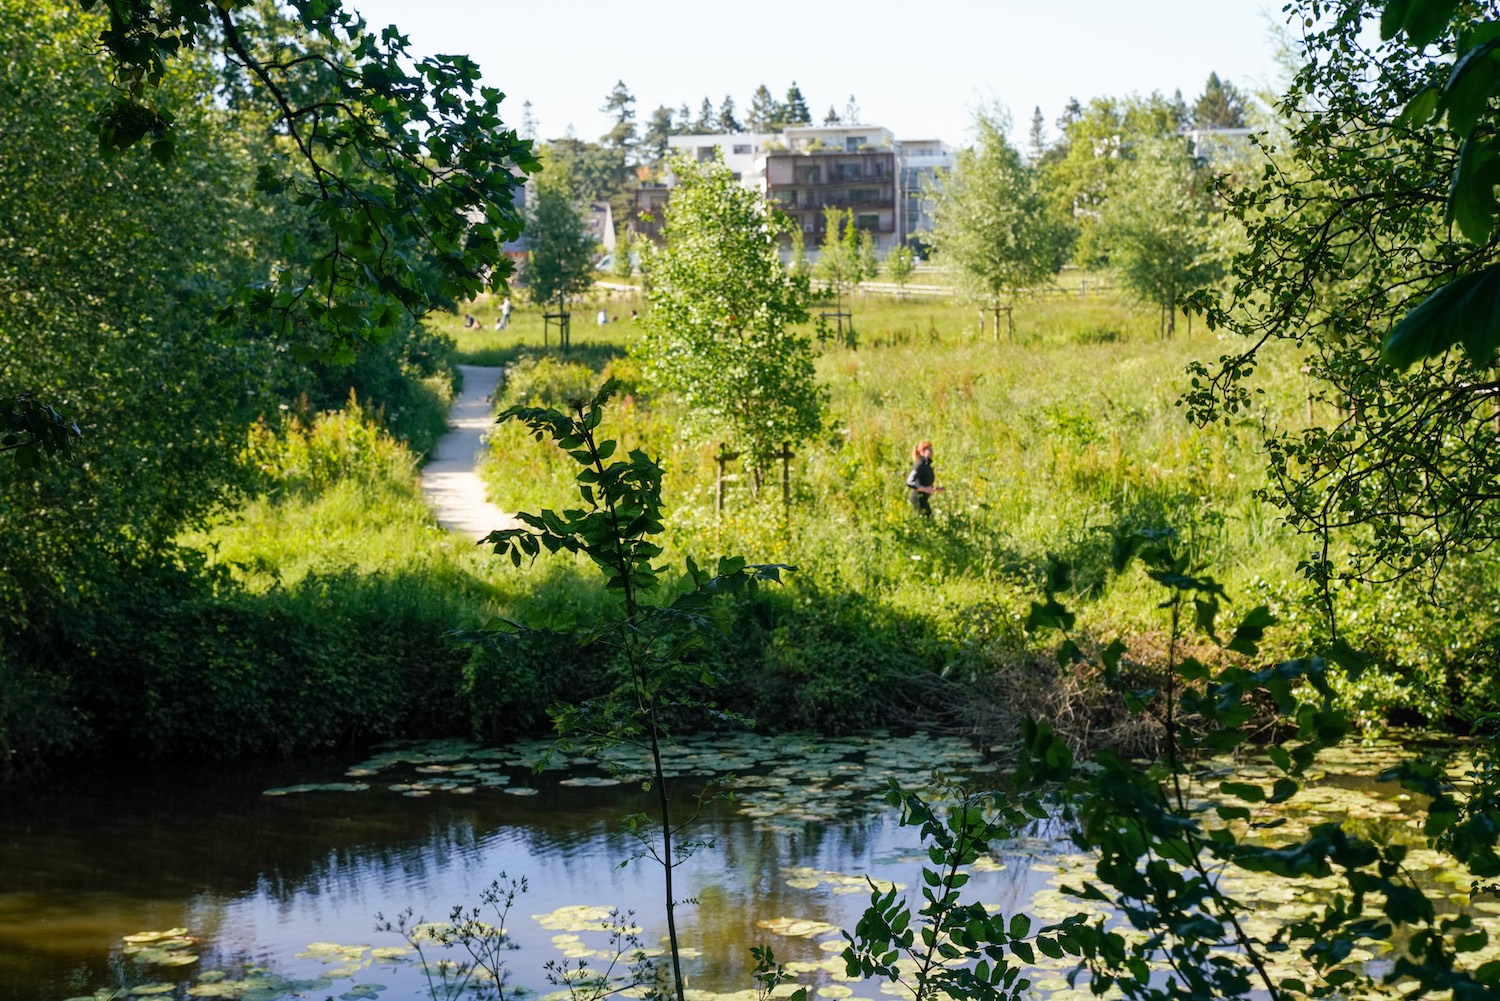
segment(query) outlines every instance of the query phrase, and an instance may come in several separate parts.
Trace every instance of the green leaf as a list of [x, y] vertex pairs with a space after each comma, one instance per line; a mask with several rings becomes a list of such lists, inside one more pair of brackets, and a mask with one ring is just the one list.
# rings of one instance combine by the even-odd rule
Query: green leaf
[[[1447, 27], [1458, 5], [1459, 0], [1403, 0], [1403, 6], [1407, 9], [1401, 23], [1412, 44], [1418, 47], [1425, 47], [1437, 39]], [[1386, 28], [1386, 20], [1382, 15], [1382, 36]]]
[[1489, 102], [1495, 91], [1497, 68], [1492, 57], [1500, 39], [1491, 38], [1469, 50], [1459, 57], [1445, 82], [1439, 100], [1439, 108], [1447, 113], [1448, 128], [1459, 135], [1468, 136], [1488, 110]]
[[1293, 779], [1283, 777], [1276, 780], [1273, 784], [1272, 792], [1267, 801], [1273, 804], [1281, 803], [1289, 799], [1297, 793], [1300, 787]]
[[1430, 86], [1423, 89], [1407, 103], [1406, 107], [1398, 115], [1392, 124], [1397, 128], [1407, 128], [1424, 126], [1431, 122], [1437, 112], [1441, 89], [1436, 86]]
[[1479, 271], [1465, 275], [1439, 288], [1413, 309], [1391, 330], [1382, 347], [1382, 360], [1398, 369], [1404, 369], [1416, 362], [1442, 354], [1455, 345], [1461, 344], [1474, 364], [1489, 365], [1500, 342], [1500, 265], [1492, 265]]
[[1260, 605], [1250, 611], [1242, 620], [1237, 628], [1234, 636], [1224, 648], [1249, 656], [1254, 656], [1259, 650], [1258, 644], [1263, 638], [1265, 629], [1276, 624], [1277, 620], [1266, 605]]
[[1410, 5], [1413, 0], [1388, 0], [1382, 13], [1380, 24], [1380, 33], [1382, 40], [1388, 41], [1396, 36], [1404, 27]]
[[1491, 136], [1470, 135], [1462, 146], [1458, 165], [1453, 174], [1448, 199], [1448, 220], [1456, 222], [1466, 238], [1477, 246], [1486, 243], [1493, 228], [1496, 205], [1494, 187], [1500, 180], [1500, 165]]
[[1257, 803], [1263, 801], [1266, 797], [1264, 789], [1257, 785], [1249, 783], [1224, 782], [1219, 785], [1219, 790], [1222, 794], [1236, 797], [1247, 802]]

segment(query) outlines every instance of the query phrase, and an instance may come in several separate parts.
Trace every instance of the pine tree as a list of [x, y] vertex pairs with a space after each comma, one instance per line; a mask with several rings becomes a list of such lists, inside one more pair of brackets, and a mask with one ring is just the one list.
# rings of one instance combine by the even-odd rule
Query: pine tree
[[532, 103], [528, 100], [523, 103], [523, 112], [519, 132], [521, 138], [535, 141], [537, 139], [539, 126], [534, 114]]
[[822, 124], [826, 126], [829, 125], [836, 125], [841, 124], [841, 119], [837, 111], [831, 104]]
[[802, 125], [811, 124], [812, 120], [808, 106], [797, 84], [793, 81], [787, 92], [785, 107], [785, 123], [789, 125]]
[[1176, 127], [1180, 130], [1192, 126], [1192, 113], [1188, 107], [1179, 88], [1175, 90], [1171, 102], [1171, 110], [1176, 119]]
[[716, 129], [718, 117], [710, 99], [705, 95], [701, 103], [698, 116], [693, 126], [693, 133], [698, 134], [712, 134]]
[[1246, 98], [1230, 83], [1219, 79], [1216, 73], [1211, 73], [1206, 83], [1204, 92], [1198, 99], [1193, 109], [1192, 124], [1200, 129], [1245, 127]]
[[784, 121], [784, 110], [765, 85], [761, 84], [754, 93], [747, 119], [748, 128], [754, 132], [771, 132], [778, 131]]
[[644, 134], [638, 148], [641, 157], [647, 162], [653, 163], [661, 161], [666, 155], [669, 137], [677, 133], [677, 127], [673, 119], [673, 111], [665, 106], [658, 106], [652, 113], [646, 125]]
[[724, 133], [737, 133], [742, 131], [742, 125], [736, 117], [735, 105], [731, 96], [726, 95], [723, 102], [720, 106], [717, 117], [717, 130]]
[[1028, 138], [1030, 159], [1033, 164], [1040, 163], [1047, 149], [1044, 120], [1040, 107], [1036, 106], [1033, 113]]
[[605, 105], [600, 108], [601, 112], [611, 115], [614, 120], [614, 126], [600, 139], [604, 145], [627, 155], [634, 149], [637, 139], [634, 105], [635, 99], [621, 79], [607, 96]]
[[1056, 122], [1057, 130], [1066, 134], [1070, 126], [1083, 117], [1083, 109], [1076, 97], [1070, 97], [1062, 114]]
[[693, 116], [689, 104], [684, 101], [675, 114], [674, 130], [673, 134], [678, 135], [693, 134]]

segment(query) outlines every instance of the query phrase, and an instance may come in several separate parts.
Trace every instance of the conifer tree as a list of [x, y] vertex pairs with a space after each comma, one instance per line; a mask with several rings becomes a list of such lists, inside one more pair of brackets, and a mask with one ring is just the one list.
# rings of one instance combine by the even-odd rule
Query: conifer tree
[[637, 139], [634, 107], [635, 99], [621, 79], [612, 89], [599, 111], [611, 115], [615, 123], [601, 139], [602, 144], [628, 157], [633, 152]]
[[711, 134], [716, 130], [718, 115], [714, 108], [710, 99], [705, 95], [700, 106], [698, 117], [693, 126], [693, 133], [698, 134]]
[[807, 104], [797, 84], [793, 81], [787, 92], [784, 108], [785, 124], [790, 125], [802, 125], [811, 124], [811, 115]]
[[736, 116], [735, 104], [731, 96], [726, 95], [719, 109], [717, 117], [717, 128], [719, 132], [728, 133], [736, 133], [741, 132], [743, 127]]
[[748, 128], [754, 132], [771, 132], [778, 131], [784, 121], [784, 109], [774, 98], [766, 85], [761, 84], [754, 93], [747, 119]]
[[1035, 106], [1031, 122], [1028, 137], [1030, 161], [1034, 164], [1039, 163], [1046, 151], [1045, 125], [1040, 106]]
[[658, 107], [652, 112], [639, 145], [640, 156], [645, 162], [654, 163], [661, 161], [665, 157], [670, 136], [677, 134], [677, 128], [673, 118], [673, 111], [664, 105]]
[[1246, 99], [1230, 82], [1222, 81], [1213, 71], [1206, 82], [1204, 91], [1195, 104], [1192, 115], [1192, 124], [1199, 129], [1224, 128], [1239, 128], [1245, 126]]

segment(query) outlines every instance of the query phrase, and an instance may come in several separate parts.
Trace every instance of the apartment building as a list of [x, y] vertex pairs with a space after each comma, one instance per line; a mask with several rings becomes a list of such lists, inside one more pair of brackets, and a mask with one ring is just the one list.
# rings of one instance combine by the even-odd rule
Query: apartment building
[[763, 192], [767, 200], [787, 213], [802, 231], [807, 247], [815, 247], [824, 238], [827, 208], [851, 211], [856, 228], [871, 234], [878, 251], [883, 252], [899, 243], [896, 189], [898, 178], [894, 138], [889, 130], [879, 127], [841, 126], [787, 128], [779, 142], [766, 152]]
[[[888, 128], [872, 125], [793, 126], [778, 134], [732, 134], [671, 137], [669, 146], [699, 160], [722, 159], [739, 182], [753, 189], [790, 216], [801, 230], [808, 250], [813, 251], [825, 236], [827, 208], [850, 211], [859, 230], [870, 233], [878, 252], [882, 254], [931, 227], [932, 207], [923, 195], [930, 181], [952, 167], [952, 151], [939, 139], [899, 142]], [[656, 188], [649, 196], [658, 212], [666, 195]]]

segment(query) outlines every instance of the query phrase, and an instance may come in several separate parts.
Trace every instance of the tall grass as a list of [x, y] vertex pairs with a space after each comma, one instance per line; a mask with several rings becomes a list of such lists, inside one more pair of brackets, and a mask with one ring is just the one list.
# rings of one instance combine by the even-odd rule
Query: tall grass
[[[777, 476], [757, 497], [731, 464], [725, 510], [715, 509], [718, 442], [688, 439], [680, 401], [651, 393], [629, 352], [639, 330], [628, 321], [595, 327], [592, 303], [578, 306], [571, 355], [543, 348], [539, 310], [518, 308], [508, 331], [493, 331], [494, 301], [468, 306], [486, 329], [465, 331], [459, 318], [444, 319], [461, 362], [505, 364], [509, 374], [497, 404], [563, 405], [613, 375], [623, 386], [603, 432], [662, 460], [669, 562], [731, 554], [799, 566], [787, 586], [732, 605], [723, 613], [729, 639], [704, 655], [726, 669], [726, 701], [776, 724], [839, 729], [904, 719], [909, 710], [952, 711], [974, 724], [974, 691], [989, 691], [995, 726], [1018, 709], [1071, 709], [1083, 730], [1108, 723], [1079, 710], [1099, 693], [1087, 675], [1058, 668], [1022, 627], [1050, 556], [1074, 566], [1072, 604], [1084, 609], [1093, 636], [1135, 636], [1131, 656], [1149, 663], [1158, 622], [1147, 584], [1109, 571], [1112, 535], [1140, 528], [1174, 528], [1242, 609], [1269, 600], [1291, 625], [1283, 634], [1288, 648], [1320, 629], [1300, 600], [1297, 566], [1306, 543], [1290, 536], [1256, 488], [1263, 480], [1259, 425], [1306, 421], [1306, 389], [1293, 356], [1266, 356], [1260, 409], [1232, 427], [1194, 428], [1177, 408], [1187, 362], [1226, 350], [1212, 334], [1158, 338], [1157, 316], [1115, 296], [1089, 291], [1022, 301], [1015, 309], [1015, 337], [978, 334], [974, 310], [951, 300], [855, 298], [856, 348], [824, 344], [817, 366], [831, 396], [826, 432], [801, 446], [790, 467], [793, 504], [784, 510]], [[458, 719], [491, 736], [545, 724], [542, 708], [564, 678], [572, 693], [607, 682], [608, 668], [585, 651], [557, 648], [453, 652], [441, 633], [499, 614], [536, 623], [590, 621], [608, 601], [590, 567], [560, 559], [513, 571], [437, 528], [417, 489], [411, 453], [374, 429], [366, 415], [349, 411], [267, 430], [248, 452], [267, 471], [267, 492], [194, 542], [253, 596], [297, 595], [325, 621], [368, 622], [385, 614], [448, 653], [441, 690], [449, 717], [429, 707], [422, 719]], [[494, 428], [484, 470], [493, 500], [508, 511], [577, 506], [573, 463], [511, 424]], [[1451, 670], [1451, 650], [1480, 650], [1488, 625], [1422, 632], [1409, 609], [1387, 595], [1386, 606], [1358, 608], [1392, 656], [1422, 665], [1430, 678]], [[920, 438], [934, 441], [941, 494], [930, 522], [912, 515], [903, 485], [913, 445]], [[1399, 684], [1368, 699], [1373, 714], [1413, 693]], [[635, 300], [615, 297], [605, 307], [628, 317]]]

